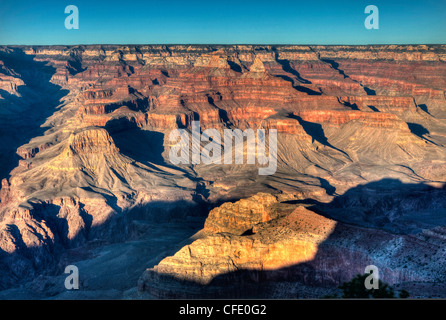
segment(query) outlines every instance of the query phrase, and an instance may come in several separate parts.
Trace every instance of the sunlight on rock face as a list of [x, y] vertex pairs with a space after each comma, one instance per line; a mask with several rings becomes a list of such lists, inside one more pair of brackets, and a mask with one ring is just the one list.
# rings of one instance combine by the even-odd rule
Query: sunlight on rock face
[[[201, 238], [184, 247], [173, 256], [165, 258], [153, 269], [146, 272], [146, 279], [150, 279], [155, 273], [167, 275], [171, 275], [175, 278], [208, 285], [217, 277], [240, 271], [262, 271], [279, 269], [295, 265], [312, 260], [317, 253], [319, 244], [329, 236], [336, 226], [336, 222], [321, 216], [301, 206], [289, 213], [289, 208], [285, 207], [281, 208], [277, 198], [269, 194], [258, 194], [250, 198], [233, 203], [227, 203], [213, 210], [205, 225]], [[215, 227], [210, 228], [208, 221], [216, 220], [227, 226], [223, 231]], [[270, 212], [272, 217], [264, 221], [262, 217], [265, 211]], [[244, 226], [246, 231], [242, 234], [239, 226]], [[225, 223], [225, 216], [232, 220]], [[147, 285], [151, 286], [148, 280]]]

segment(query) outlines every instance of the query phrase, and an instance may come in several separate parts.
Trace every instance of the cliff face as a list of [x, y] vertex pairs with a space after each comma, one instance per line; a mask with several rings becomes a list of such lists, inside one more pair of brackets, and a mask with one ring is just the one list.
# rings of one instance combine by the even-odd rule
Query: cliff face
[[[290, 261], [296, 265], [315, 256], [319, 243], [309, 239], [295, 240], [308, 231], [300, 224], [290, 231], [289, 240], [280, 240], [270, 222], [286, 218], [268, 208], [281, 195], [289, 199], [312, 200], [326, 203], [360, 184], [390, 178], [407, 183], [427, 183], [441, 185], [446, 179], [445, 159], [446, 129], [446, 46], [236, 46], [116, 46], [29, 46], [0, 48], [0, 175], [2, 179], [0, 194], [0, 258], [5, 267], [0, 275], [0, 288], [12, 286], [22, 277], [47, 268], [60, 253], [94, 239], [123, 240], [131, 233], [128, 222], [135, 218], [162, 221], [173, 221], [208, 213], [209, 209], [227, 201], [246, 199], [234, 204], [224, 204], [210, 212], [203, 231], [210, 234], [191, 247], [209, 247], [216, 256], [231, 256], [239, 247], [253, 255], [236, 262], [244, 268], [245, 262], [257, 269], [263, 264], [281, 268]], [[259, 164], [173, 165], [169, 159], [170, 148], [169, 133], [176, 128], [191, 130], [192, 122], [199, 120], [202, 129], [278, 129], [277, 171], [271, 176], [258, 176]], [[183, 249], [167, 264], [162, 263], [149, 274], [156, 278], [157, 270], [172, 275], [187, 265], [197, 274], [196, 264], [204, 259], [211, 269], [204, 271], [207, 281], [224, 270], [231, 272], [226, 262], [209, 260], [210, 253], [191, 262]], [[246, 238], [240, 235], [259, 223], [264, 230]], [[326, 220], [308, 211], [304, 217], [325, 225]], [[287, 262], [287, 252], [300, 251], [309, 252]], [[272, 250], [270, 262], [261, 261], [265, 250]], [[273, 193], [268, 196], [249, 198], [259, 192]], [[274, 254], [271, 243], [281, 249]]]

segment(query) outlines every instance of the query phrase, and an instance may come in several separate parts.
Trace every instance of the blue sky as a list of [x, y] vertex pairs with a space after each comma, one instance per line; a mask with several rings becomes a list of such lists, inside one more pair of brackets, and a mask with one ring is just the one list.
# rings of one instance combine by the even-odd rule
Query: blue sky
[[[228, 1], [218, 0], [198, 1], [194, 0], [148, 1], [129, 0], [125, 1], [62, 0], [44, 1], [0, 0], [0, 44], [52, 45], [57, 44], [239, 44], [374, 44], [435, 43], [446, 44], [446, 0], [400, 1], [380, 0], [328, 1], [324, 0], [312, 1], [259, 0], [255, 1], [232, 0]], [[364, 21], [367, 16], [364, 12], [365, 7], [372, 4], [379, 8], [379, 30], [367, 30], [364, 26]], [[64, 13], [65, 7], [71, 4], [79, 7], [79, 30], [67, 30], [63, 24], [68, 15]]]

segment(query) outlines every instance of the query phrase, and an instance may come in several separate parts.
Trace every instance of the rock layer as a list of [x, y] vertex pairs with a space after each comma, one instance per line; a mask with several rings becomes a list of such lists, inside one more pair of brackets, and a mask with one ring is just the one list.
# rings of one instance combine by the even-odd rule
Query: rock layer
[[[360, 184], [390, 178], [406, 183], [424, 183], [441, 186], [445, 181], [446, 109], [446, 47], [442, 45], [392, 46], [213, 46], [163, 45], [145, 46], [82, 45], [78, 46], [0, 46], [0, 176], [2, 180], [0, 194], [0, 288], [17, 285], [33, 273], [48, 270], [60, 253], [94, 239], [119, 242], [129, 236], [131, 220], [181, 221], [187, 217], [205, 215], [213, 208], [205, 226], [206, 232], [232, 232], [230, 236], [216, 235], [204, 241], [235, 242], [227, 248], [231, 252], [238, 246], [250, 246], [248, 238], [238, 238], [257, 224], [265, 225], [280, 218], [268, 209], [281, 193], [293, 199], [327, 202]], [[278, 129], [278, 169], [273, 176], [258, 176], [258, 164], [193, 164], [173, 165], [169, 159], [169, 133], [176, 128], [190, 130], [193, 120], [201, 123], [201, 129]], [[226, 211], [222, 202], [244, 199], [235, 210]], [[273, 193], [260, 200], [248, 198], [259, 192]], [[267, 244], [251, 249], [255, 261], [256, 251], [266, 250]], [[260, 232], [248, 237], [260, 237]]]

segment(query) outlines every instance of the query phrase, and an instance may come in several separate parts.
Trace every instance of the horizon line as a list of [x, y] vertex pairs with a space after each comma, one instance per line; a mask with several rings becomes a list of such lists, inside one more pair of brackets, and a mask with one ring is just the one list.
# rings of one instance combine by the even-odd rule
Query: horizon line
[[313, 44], [291, 44], [257, 43], [189, 43], [97, 43], [85, 44], [79, 43], [81, 44], [0, 44], [1, 47], [26, 46], [30, 47], [33, 46], [37, 47], [56, 46], [102, 46], [100, 45], [109, 46], [179, 46], [183, 45], [196, 46], [389, 46], [393, 45], [404, 46], [419, 46], [423, 45], [430, 46], [445, 46], [446, 43], [388, 43], [366, 44]]

